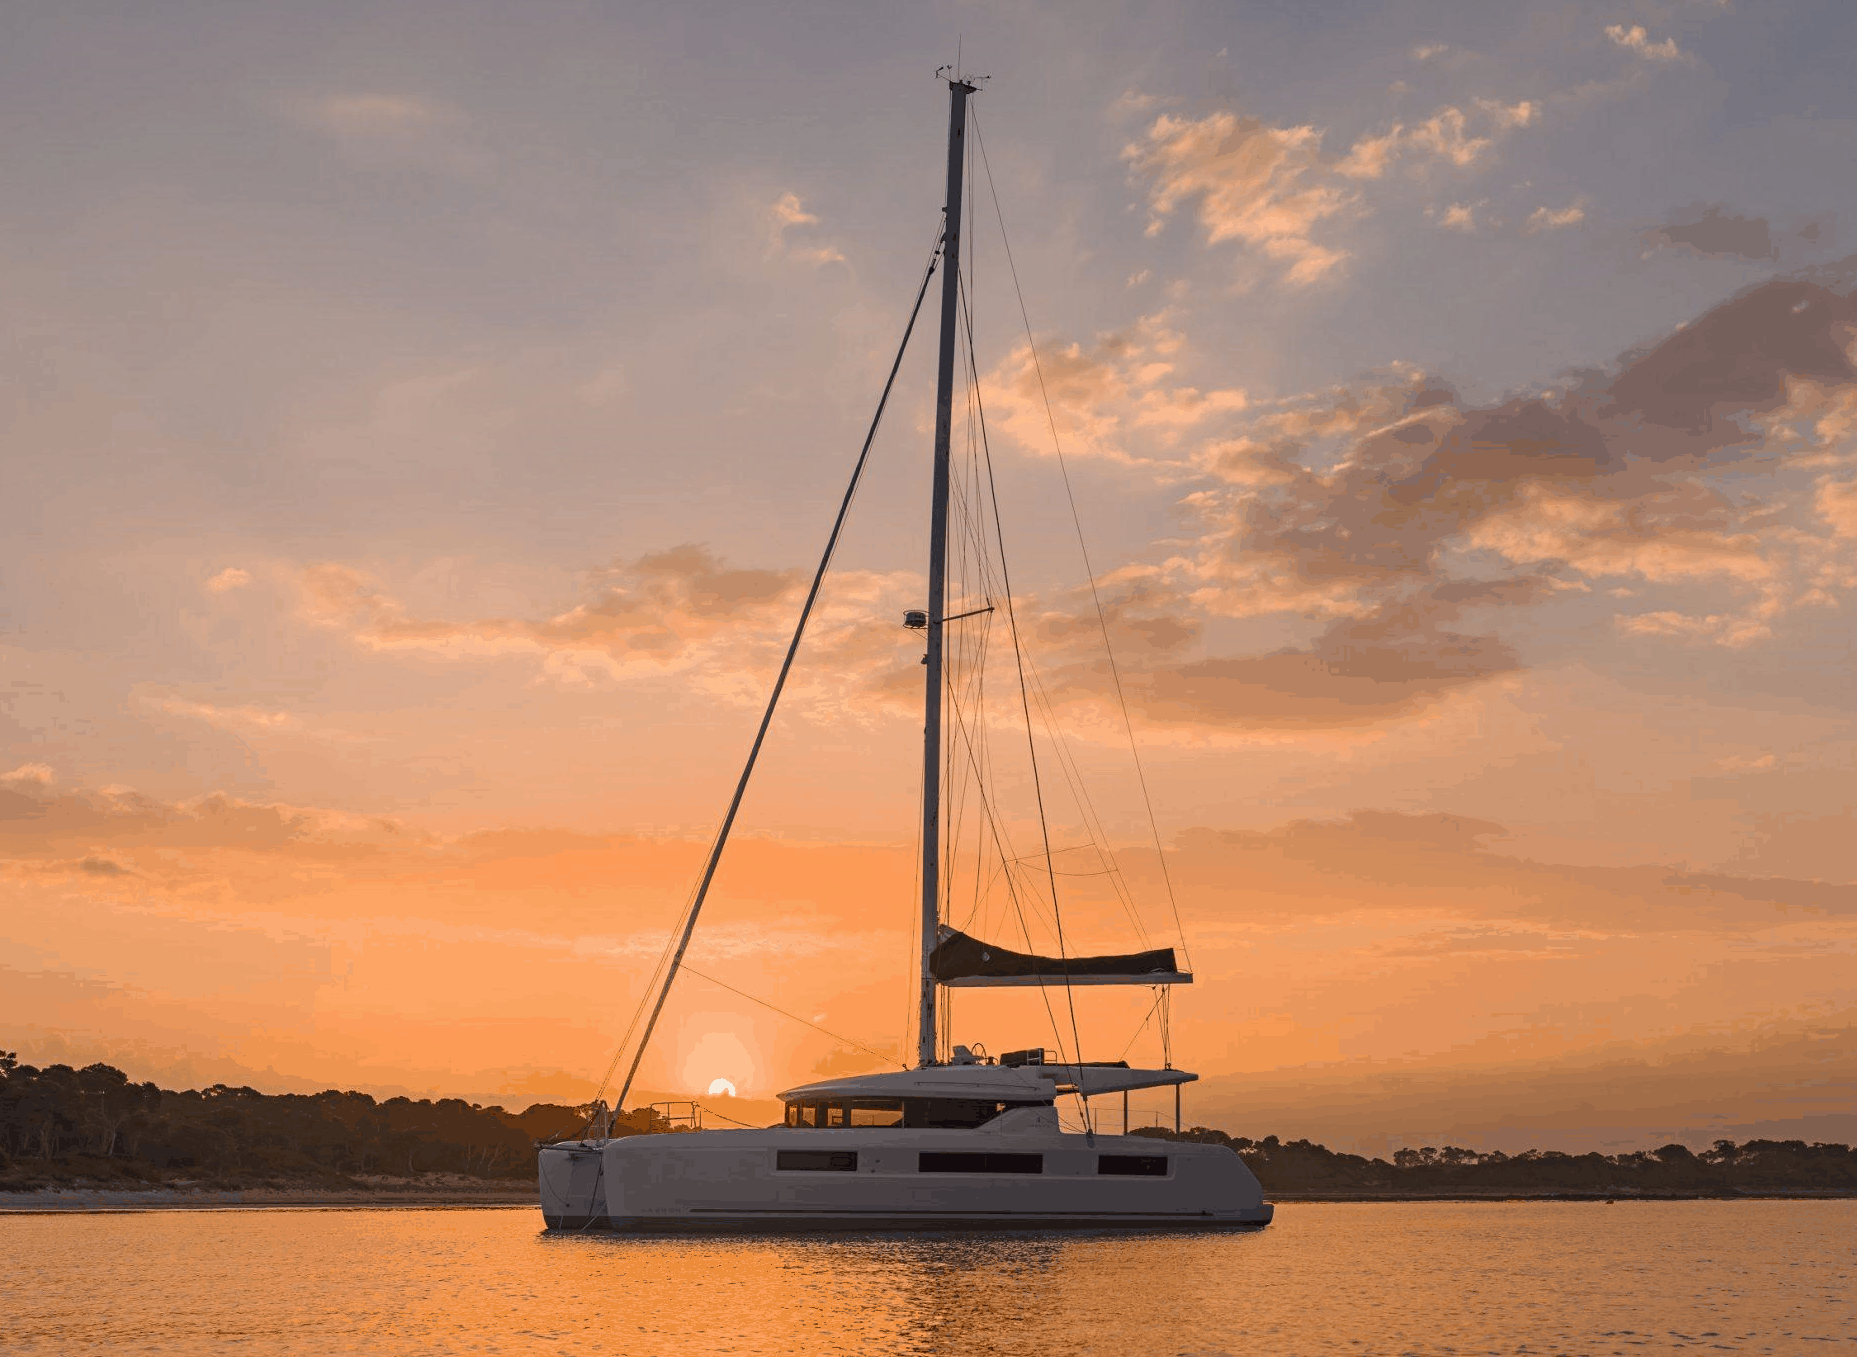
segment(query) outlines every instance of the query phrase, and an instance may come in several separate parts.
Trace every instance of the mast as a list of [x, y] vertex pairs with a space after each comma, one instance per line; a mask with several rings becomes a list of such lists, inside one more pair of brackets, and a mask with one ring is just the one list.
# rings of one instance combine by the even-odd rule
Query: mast
[[926, 671], [921, 843], [921, 975], [917, 1066], [931, 1066], [937, 1059], [937, 988], [929, 961], [938, 941], [944, 627], [952, 401], [959, 302], [960, 240], [967, 97], [977, 89], [957, 73], [947, 75], [950, 97], [947, 176], [943, 230], [943, 270], [932, 485], [926, 629]]

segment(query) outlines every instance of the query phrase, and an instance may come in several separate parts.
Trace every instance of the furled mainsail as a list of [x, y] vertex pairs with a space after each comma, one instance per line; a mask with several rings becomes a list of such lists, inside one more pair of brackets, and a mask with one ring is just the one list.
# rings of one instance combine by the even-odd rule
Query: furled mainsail
[[1042, 985], [1146, 985], [1191, 983], [1193, 976], [1178, 969], [1172, 947], [1129, 954], [1056, 958], [1016, 952], [978, 939], [946, 926], [930, 958], [930, 971], [939, 984], [958, 987], [988, 987]]

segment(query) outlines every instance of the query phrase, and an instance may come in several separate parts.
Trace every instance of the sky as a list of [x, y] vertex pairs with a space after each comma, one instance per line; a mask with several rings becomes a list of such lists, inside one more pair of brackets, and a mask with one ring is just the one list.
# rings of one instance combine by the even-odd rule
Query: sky
[[[1626, 1142], [1729, 1125], [1857, 1131], [1852, 595], [1857, 578], [1857, 205], [1848, 165], [1857, 11], [1808, 1], [1411, 4], [460, 5], [15, 7], [1, 22], [0, 655], [0, 1043], [32, 1060], [109, 1058], [142, 1078], [443, 1094], [516, 1105], [595, 1090], [703, 860], [908, 313], [940, 219], [948, 61], [981, 75], [966, 288], [1010, 584], [961, 575], [975, 599], [1012, 609], [1032, 665], [1068, 945], [1184, 945], [1197, 977], [1172, 1005], [1173, 1058], [1203, 1075], [1199, 1113], [1238, 1133]], [[670, 1097], [729, 1078], [747, 1100], [908, 1047], [921, 647], [899, 619], [923, 600], [934, 352], [917, 332], [795, 677], [640, 1087]], [[953, 1039], [1161, 1059], [1147, 992], [1090, 993], [1073, 1030], [1027, 994], [960, 995]], [[1000, 614], [985, 619], [999, 824], [1031, 854], [1030, 772], [1008, 744], [1015, 676]], [[948, 917], [1017, 946], [1000, 876], [955, 875]]]

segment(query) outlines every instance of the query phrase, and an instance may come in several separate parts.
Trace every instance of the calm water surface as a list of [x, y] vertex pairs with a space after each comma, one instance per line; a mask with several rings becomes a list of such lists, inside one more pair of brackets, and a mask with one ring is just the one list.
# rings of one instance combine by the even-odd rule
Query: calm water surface
[[1286, 1204], [1263, 1233], [1209, 1236], [892, 1236], [666, 1241], [544, 1234], [535, 1210], [241, 1210], [0, 1217], [5, 1304], [0, 1350], [27, 1353], [683, 1353], [796, 1354], [879, 1353], [1040, 1354], [1637, 1353], [1691, 1350], [1761, 1353], [1857, 1353], [1857, 1201], [1573, 1204]]

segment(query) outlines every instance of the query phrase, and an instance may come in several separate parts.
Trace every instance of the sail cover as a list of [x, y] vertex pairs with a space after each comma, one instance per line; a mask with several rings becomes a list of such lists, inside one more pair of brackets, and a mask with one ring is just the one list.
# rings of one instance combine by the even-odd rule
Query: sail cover
[[930, 956], [930, 969], [936, 981], [945, 986], [976, 987], [1048, 985], [1145, 985], [1191, 983], [1192, 975], [1179, 971], [1171, 947], [1131, 954], [1058, 958], [1021, 953], [987, 943], [954, 929], [943, 928], [940, 941]]

